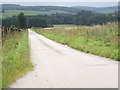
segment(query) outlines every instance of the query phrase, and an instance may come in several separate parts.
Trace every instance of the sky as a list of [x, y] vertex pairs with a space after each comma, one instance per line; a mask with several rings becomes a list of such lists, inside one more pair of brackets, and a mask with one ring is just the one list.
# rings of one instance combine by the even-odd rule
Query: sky
[[0, 3], [14, 4], [18, 4], [26, 6], [86, 6], [97, 7], [101, 7], [116, 6], [118, 4], [119, 0], [0, 0]]
[[120, 0], [0, 0], [2, 2], [118, 2]]

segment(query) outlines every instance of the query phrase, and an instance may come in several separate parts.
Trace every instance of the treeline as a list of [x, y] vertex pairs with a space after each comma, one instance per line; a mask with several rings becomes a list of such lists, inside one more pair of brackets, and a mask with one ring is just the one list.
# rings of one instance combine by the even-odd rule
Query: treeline
[[4, 19], [2, 19], [2, 25], [0, 26], [5, 26], [11, 28], [25, 29], [28, 27], [28, 21], [25, 15], [23, 14], [25, 13], [20, 13], [19, 15], [12, 17]]
[[[52, 24], [68, 24], [83, 25], [90, 25], [103, 24], [109, 22], [117, 22], [118, 20], [118, 16], [117, 12], [112, 14], [104, 14], [96, 13], [89, 11], [82, 11], [74, 15], [70, 14], [72, 15], [63, 15], [58, 14], [48, 15], [50, 16], [46, 15], [42, 15], [30, 16], [26, 16], [27, 20], [27, 27], [50, 27], [54, 25]], [[16, 18], [15, 16], [10, 18], [5, 19], [1, 20], [3, 21], [3, 25], [6, 26], [16, 25]]]

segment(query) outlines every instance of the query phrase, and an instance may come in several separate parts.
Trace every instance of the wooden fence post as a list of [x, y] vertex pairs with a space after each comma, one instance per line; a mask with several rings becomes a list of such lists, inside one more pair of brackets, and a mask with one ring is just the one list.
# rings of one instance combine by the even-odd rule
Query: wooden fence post
[[0, 25], [0, 48], [2, 44], [2, 27]]

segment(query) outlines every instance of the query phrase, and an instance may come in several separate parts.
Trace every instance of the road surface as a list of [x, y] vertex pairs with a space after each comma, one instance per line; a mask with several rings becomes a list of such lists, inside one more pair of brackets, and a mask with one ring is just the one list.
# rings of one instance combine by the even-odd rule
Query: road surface
[[114, 61], [104, 58], [81, 52], [70, 48], [65, 45], [60, 44], [50, 40], [41, 35], [38, 34], [34, 32], [29, 29], [29, 36], [31, 52], [31, 60], [34, 66], [35, 66], [34, 71], [30, 72], [26, 75], [18, 80], [9, 87], [14, 88], [118, 88], [118, 62]]

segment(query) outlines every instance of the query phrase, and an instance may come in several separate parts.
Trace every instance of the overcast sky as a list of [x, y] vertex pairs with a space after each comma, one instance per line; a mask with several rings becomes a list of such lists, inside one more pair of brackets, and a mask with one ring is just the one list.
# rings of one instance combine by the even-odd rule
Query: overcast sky
[[118, 2], [120, 0], [0, 0], [0, 1], [5, 2]]
[[0, 0], [1, 3], [16, 4], [18, 4], [28, 6], [46, 6], [50, 5], [57, 6], [88, 6], [97, 7], [101, 7], [116, 6], [118, 4], [119, 0]]

